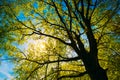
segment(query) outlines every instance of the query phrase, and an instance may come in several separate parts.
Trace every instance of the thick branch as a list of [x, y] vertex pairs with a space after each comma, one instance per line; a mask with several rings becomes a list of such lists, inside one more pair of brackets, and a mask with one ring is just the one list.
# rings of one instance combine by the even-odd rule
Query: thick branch
[[57, 7], [54, 1], [52, 1], [53, 4], [56, 12], [61, 22], [62, 22], [66, 29], [67, 29], [66, 25], [62, 17], [59, 12]]
[[50, 64], [51, 63], [62, 62], [66, 62], [79, 60], [81, 59], [78, 57], [73, 57], [75, 58], [70, 58], [62, 60], [49, 61], [44, 62], [42, 63], [38, 61], [25, 58], [18, 58], [21, 60], [25, 60], [36, 63], [40, 65]]
[[[85, 1], [81, 0], [82, 10], [81, 15], [84, 15], [84, 2]], [[91, 0], [87, 0], [89, 1]]]
[[89, 20], [91, 21], [92, 16], [97, 6], [97, 0], [96, 0], [94, 6], [94, 7], [90, 15]]
[[[77, 47], [76, 44], [76, 42], [74, 40], [72, 35], [68, 29], [65, 22], [64, 21], [64, 20], [59, 12], [57, 7], [54, 1], [52, 1], [53, 4], [56, 12], [60, 20], [63, 24], [64, 25], [68, 35], [70, 40], [71, 40], [71, 43], [75, 46], [73, 47]], [[76, 49], [77, 51], [77, 48]]]
[[65, 2], [68, 9], [68, 11], [70, 19], [69, 23], [70, 27], [70, 32], [72, 29], [72, 17], [70, 9], [70, 6], [67, 0], [64, 0], [64, 2]]
[[52, 38], [58, 40], [63, 43], [67, 45], [71, 45], [71, 43], [68, 43], [61, 39], [57, 37], [47, 34], [42, 33], [37, 31], [38, 32], [33, 32], [36, 34], [41, 35]]
[[90, 0], [88, 0], [87, 3], [88, 4], [86, 14], [86, 18], [88, 19], [90, 7]]

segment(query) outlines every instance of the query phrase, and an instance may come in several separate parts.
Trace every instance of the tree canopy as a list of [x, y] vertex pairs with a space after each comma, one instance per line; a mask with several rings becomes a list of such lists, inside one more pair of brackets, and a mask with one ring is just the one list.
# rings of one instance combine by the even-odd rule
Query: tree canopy
[[[0, 48], [5, 49], [10, 57], [8, 60], [12, 60], [15, 65], [14, 71], [16, 80], [68, 80], [66, 79], [75, 80], [83, 80], [83, 79], [87, 80], [91, 79], [92, 80], [118, 80], [120, 75], [119, 61], [120, 59], [120, 5], [120, 0], [61, 0], [14, 0], [8, 1], [10, 0], [6, 0], [1, 2], [0, 7], [0, 43]], [[4, 55], [4, 53], [1, 54]], [[3, 60], [5, 59], [0, 59]]]

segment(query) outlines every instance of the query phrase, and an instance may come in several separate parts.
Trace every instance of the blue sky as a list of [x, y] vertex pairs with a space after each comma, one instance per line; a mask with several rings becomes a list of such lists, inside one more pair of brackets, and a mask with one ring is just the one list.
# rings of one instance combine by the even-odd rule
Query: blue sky
[[5, 54], [1, 57], [0, 58], [0, 64], [1, 62], [0, 67], [0, 80], [5, 80], [3, 79], [11, 80], [13, 77], [13, 72], [14, 64], [11, 62], [7, 60], [1, 60], [3, 59], [7, 59], [8, 58], [7, 53], [4, 49], [0, 49], [0, 54]]
[[1, 65], [0, 66], [0, 80], [5, 80], [3, 79], [11, 80], [13, 77], [13, 68], [14, 66], [11, 62], [7, 61], [2, 61]]
[[[0, 65], [0, 80], [5, 80], [3, 79], [11, 80], [14, 76], [13, 67], [14, 69], [14, 64], [12, 62], [8, 61], [7, 60], [3, 61], [0, 60], [1, 64]], [[26, 21], [27, 19], [25, 16], [23, 11], [20, 11], [18, 16], [17, 16], [20, 21]], [[24, 48], [27, 47], [27, 44], [25, 44], [21, 46], [17, 45], [17, 47], [21, 48], [22, 50], [26, 49]], [[33, 6], [36, 10], [39, 6], [37, 2], [34, 2], [32, 6]], [[1, 60], [1, 58], [4, 59], [8, 57], [9, 56], [5, 55], [4, 56], [0, 58]], [[0, 50], [0, 54], [3, 53], [5, 52], [1, 49]], [[16, 0], [8, 0], [8, 3], [10, 1], [11, 2]], [[63, 10], [66, 10], [68, 8], [63, 7]], [[64, 2], [62, 3], [64, 7], [65, 6], [66, 6]], [[2, 4], [1, 0], [0, 1], [0, 6]], [[34, 11], [31, 11], [32, 14], [34, 14]], [[2, 20], [2, 17], [0, 16], [1, 17], [0, 20]], [[46, 12], [46, 10], [43, 11]], [[38, 14], [34, 15], [37, 16], [37, 15]], [[120, 12], [118, 12], [119, 13], [120, 15]], [[85, 39], [84, 35], [83, 36]], [[94, 3], [94, 0], [93, 1]], [[4, 14], [3, 15], [4, 17]], [[1, 24], [0, 23], [0, 25], [1, 25]]]
[[[1, 57], [0, 58], [0, 64], [1, 62], [0, 67], [0, 80], [4, 80], [5, 79], [10, 80], [14, 78], [15, 76], [13, 75], [15, 75], [13, 70], [14, 66], [14, 62], [13, 64], [10, 60], [4, 60], [2, 59], [7, 59], [10, 57], [7, 55], [7, 51], [3, 50], [5, 49], [0, 49], [0, 54], [5, 54]], [[11, 44], [17, 47], [21, 50], [24, 51], [26, 48], [27, 50], [28, 45], [30, 41], [29, 42], [22, 45], [18, 45], [18, 44], [14, 42], [15, 43]]]

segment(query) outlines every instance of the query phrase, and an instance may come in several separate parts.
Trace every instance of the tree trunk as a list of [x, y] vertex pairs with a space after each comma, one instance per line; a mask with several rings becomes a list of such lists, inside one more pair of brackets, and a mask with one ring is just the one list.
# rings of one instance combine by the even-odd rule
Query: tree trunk
[[91, 80], [108, 80], [106, 72], [103, 68], [99, 67], [100, 68], [96, 68], [95, 70], [88, 71], [89, 77], [90, 75]]
[[98, 58], [97, 57], [92, 55], [89, 53], [81, 60], [83, 60], [86, 70], [91, 79], [92, 80], [108, 80], [108, 79], [107, 75], [106, 70], [105, 70], [101, 67], [100, 66], [98, 60]]

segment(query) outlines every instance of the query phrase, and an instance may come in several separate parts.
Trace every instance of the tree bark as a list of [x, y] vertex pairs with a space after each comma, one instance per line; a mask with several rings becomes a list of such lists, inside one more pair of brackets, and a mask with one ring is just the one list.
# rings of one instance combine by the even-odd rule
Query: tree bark
[[92, 80], [108, 80], [108, 79], [107, 75], [106, 70], [105, 70], [99, 65], [98, 58], [94, 56], [89, 53], [87, 53], [87, 55], [82, 58], [84, 59], [82, 59], [85, 66], [87, 72], [91, 79]]
[[93, 70], [89, 71], [88, 70], [89, 77], [90, 75], [91, 80], [108, 80], [106, 72], [103, 68], [100, 67]]

